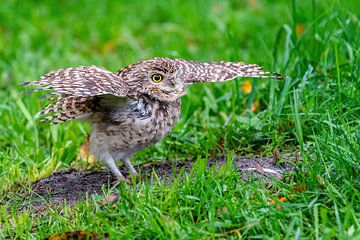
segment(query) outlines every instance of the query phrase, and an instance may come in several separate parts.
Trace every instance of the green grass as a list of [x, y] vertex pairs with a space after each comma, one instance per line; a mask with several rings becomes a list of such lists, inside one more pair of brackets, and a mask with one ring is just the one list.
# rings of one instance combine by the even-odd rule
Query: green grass
[[[280, 1], [118, 1], [9, 1], [0, 3], [0, 238], [40, 239], [51, 234], [72, 230], [91, 230], [110, 234], [114, 238], [196, 239], [200, 238], [311, 239], [360, 239], [360, 80], [359, 76], [360, 6], [352, 0], [326, 1]], [[20, 82], [34, 80], [52, 69], [83, 65], [100, 65], [114, 71], [132, 62], [156, 56], [177, 57], [196, 60], [237, 60], [264, 65], [267, 70], [283, 72], [285, 81], [252, 80], [254, 90], [248, 95], [241, 91], [242, 80], [219, 84], [191, 85], [189, 94], [183, 98], [182, 117], [171, 135], [156, 145], [136, 155], [135, 162], [189, 158], [197, 162], [193, 172], [182, 181], [175, 179], [168, 185], [156, 180], [151, 184], [146, 182], [133, 185], [122, 184], [117, 188], [121, 199], [113, 206], [100, 206], [100, 198], [89, 199], [73, 208], [63, 207], [60, 215], [52, 209], [39, 218], [29, 211], [21, 213], [17, 211], [31, 182], [74, 164], [79, 146], [86, 138], [89, 127], [84, 123], [71, 122], [57, 126], [40, 123], [34, 117], [41, 105], [36, 95], [21, 96]], [[295, 170], [280, 181], [274, 179], [271, 188], [266, 188], [264, 181], [241, 182], [239, 173], [231, 171], [229, 166], [218, 173], [213, 169], [205, 172], [206, 158], [223, 156], [229, 159], [235, 154], [242, 156], [271, 156], [274, 151], [279, 151], [283, 159], [290, 154], [298, 158]], [[269, 200], [286, 197], [286, 202], [270, 205]], [[253, 103], [259, 104], [255, 112], [249, 110]]]

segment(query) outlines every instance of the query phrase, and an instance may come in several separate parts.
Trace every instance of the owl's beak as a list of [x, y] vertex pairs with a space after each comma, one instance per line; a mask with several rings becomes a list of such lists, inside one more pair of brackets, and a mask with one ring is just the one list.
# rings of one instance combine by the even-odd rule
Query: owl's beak
[[185, 95], [187, 93], [187, 89], [186, 85], [182, 85], [178, 86], [175, 90], [176, 94], [180, 96], [180, 97]]

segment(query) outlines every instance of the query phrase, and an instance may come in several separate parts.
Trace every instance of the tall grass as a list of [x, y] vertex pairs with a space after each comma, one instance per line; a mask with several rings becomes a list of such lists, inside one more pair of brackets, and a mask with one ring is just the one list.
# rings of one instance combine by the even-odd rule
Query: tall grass
[[[0, 234], [1, 238], [40, 239], [57, 232], [82, 229], [109, 233], [112, 237], [131, 238], [192, 239], [205, 238], [264, 238], [287, 239], [313, 238], [318, 239], [355, 239], [360, 237], [360, 180], [359, 176], [360, 142], [359, 17], [359, 5], [354, 1], [179, 1], [157, 2], [129, 1], [61, 1], [7, 1], [0, 4], [0, 187]], [[178, 57], [197, 60], [237, 60], [264, 65], [266, 70], [279, 71], [285, 76], [284, 81], [268, 80], [253, 80], [250, 95], [241, 91], [243, 79], [223, 84], [205, 84], [191, 86], [188, 95], [184, 97], [181, 120], [170, 135], [160, 143], [137, 154], [134, 161], [189, 159], [196, 162], [191, 174], [173, 179], [169, 185], [156, 178], [132, 185], [122, 184], [116, 189], [104, 190], [104, 194], [119, 193], [119, 201], [113, 206], [101, 206], [101, 197], [90, 198], [73, 208], [63, 206], [59, 215], [56, 209], [49, 208], [42, 217], [35, 216], [31, 211], [17, 212], [29, 190], [29, 183], [75, 163], [79, 146], [86, 138], [89, 128], [85, 123], [71, 122], [55, 127], [40, 123], [34, 116], [41, 106], [36, 95], [23, 97], [18, 85], [22, 82], [36, 79], [44, 73], [57, 68], [82, 65], [100, 65], [114, 71], [132, 62], [155, 56]], [[282, 180], [272, 179], [270, 189], [264, 180], [251, 180], [244, 184], [239, 173], [230, 170], [232, 156], [271, 156], [275, 151], [280, 151], [280, 164], [292, 155], [294, 170], [286, 174]], [[211, 157], [226, 157], [230, 164], [218, 172], [214, 169], [206, 170], [206, 160]], [[284, 196], [285, 202], [277, 201]]]

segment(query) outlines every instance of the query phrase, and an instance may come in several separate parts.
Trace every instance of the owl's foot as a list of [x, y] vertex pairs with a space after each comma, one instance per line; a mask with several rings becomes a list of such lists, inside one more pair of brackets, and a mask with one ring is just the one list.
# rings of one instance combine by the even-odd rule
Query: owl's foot
[[137, 172], [133, 166], [130, 162], [129, 159], [125, 159], [123, 160], [122, 160], [126, 167], [127, 167], [131, 174], [136, 176], [137, 177], [138, 177], [138, 173]]
[[[114, 160], [112, 156], [109, 154], [105, 154], [104, 153], [103, 158], [105, 162], [108, 166], [114, 176], [116, 177], [117, 181], [130, 182], [130, 180], [124, 177], [124, 176], [121, 172], [116, 165]], [[130, 162], [128, 158], [124, 158], [126, 159], [122, 159], [123, 162], [126, 167], [129, 171], [132, 176], [133, 174], [136, 178], [138, 177], [138, 173]]]
[[127, 178], [123, 177], [122, 178], [116, 177], [116, 178], [115, 180], [111, 182], [112, 187], [116, 187], [117, 186], [121, 183], [125, 182], [129, 184], [131, 183], [131, 180]]
[[114, 176], [116, 177], [117, 181], [127, 181], [126, 179], [116, 165], [114, 160], [110, 154], [106, 153], [103, 155], [103, 159], [111, 171]]
[[[132, 176], [129, 177], [131, 178], [125, 178], [117, 167], [116, 168], [115, 170], [111, 169], [113, 174], [115, 175], [116, 179], [116, 180], [112, 182], [113, 186], [117, 186], [118, 185], [122, 182], [125, 182], [129, 184], [131, 183]], [[128, 160], [127, 162], [124, 161], [125, 166], [129, 169], [131, 175], [135, 176], [135, 181], [136, 181], [140, 178], [137, 176], [139, 176], [137, 172]]]

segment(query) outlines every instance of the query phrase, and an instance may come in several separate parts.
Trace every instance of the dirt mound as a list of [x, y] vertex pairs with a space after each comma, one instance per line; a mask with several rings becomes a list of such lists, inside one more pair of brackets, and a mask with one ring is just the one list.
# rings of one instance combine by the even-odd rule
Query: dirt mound
[[[30, 203], [26, 208], [32, 208], [37, 212], [43, 212], [50, 207], [59, 206], [65, 203], [72, 206], [78, 201], [82, 200], [87, 196], [98, 195], [102, 195], [103, 190], [113, 186], [116, 182], [115, 177], [111, 175], [109, 171], [105, 170], [99, 171], [78, 171], [74, 169], [70, 169], [57, 172], [43, 179], [37, 181], [32, 184], [32, 194], [29, 195], [28, 199]], [[291, 170], [291, 166], [287, 164], [280, 166], [276, 165], [273, 158], [233, 158], [233, 169], [236, 169], [242, 173], [242, 180], [246, 182], [250, 176], [255, 178], [264, 177], [266, 178], [271, 177], [281, 178], [284, 173]], [[165, 181], [171, 181], [184, 166], [185, 173], [190, 173], [194, 163], [193, 161], [185, 161], [183, 162], [174, 162], [148, 163], [140, 165], [136, 167], [141, 173], [142, 177], [147, 176], [151, 176], [153, 170], [159, 178]], [[219, 169], [226, 164], [226, 159], [210, 159], [208, 162], [208, 168], [215, 166]], [[125, 177], [129, 177], [127, 170], [122, 167], [120, 169], [124, 174]]]

